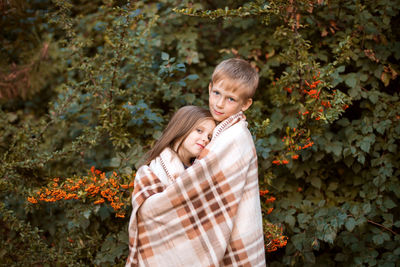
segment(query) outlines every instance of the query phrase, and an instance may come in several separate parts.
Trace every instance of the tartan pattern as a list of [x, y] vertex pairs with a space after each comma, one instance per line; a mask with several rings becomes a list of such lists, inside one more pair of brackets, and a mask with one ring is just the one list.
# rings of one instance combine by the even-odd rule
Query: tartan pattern
[[[155, 175], [153, 169], [147, 166], [143, 166], [137, 171], [132, 199], [133, 208], [129, 226], [129, 242], [130, 252], [125, 266], [265, 266], [265, 257], [258, 183], [257, 162], [253, 140], [247, 128], [247, 124], [243, 115], [240, 113], [229, 118], [217, 126], [212, 142], [207, 147], [196, 162], [171, 183], [165, 184]], [[173, 173], [173, 165], [165, 164], [169, 172]]]

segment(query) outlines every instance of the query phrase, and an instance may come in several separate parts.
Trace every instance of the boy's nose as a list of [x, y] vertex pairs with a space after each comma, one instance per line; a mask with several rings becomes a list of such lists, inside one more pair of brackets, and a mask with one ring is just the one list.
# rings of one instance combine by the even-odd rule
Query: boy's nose
[[224, 101], [222, 97], [221, 97], [217, 100], [216, 105], [218, 107], [223, 107]]

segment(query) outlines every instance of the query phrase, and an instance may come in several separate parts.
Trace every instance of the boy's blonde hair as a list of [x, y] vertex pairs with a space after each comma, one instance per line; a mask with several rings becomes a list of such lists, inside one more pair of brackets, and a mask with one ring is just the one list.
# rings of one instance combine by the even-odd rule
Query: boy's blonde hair
[[[223, 79], [229, 79], [239, 83], [241, 86], [245, 86], [248, 92], [247, 95], [248, 98], [252, 98], [255, 93], [257, 87], [259, 82], [259, 76], [256, 70], [246, 61], [242, 59], [232, 58], [223, 61], [217, 65], [212, 75], [212, 82], [213, 84], [217, 83]], [[233, 89], [236, 90], [237, 88]]]

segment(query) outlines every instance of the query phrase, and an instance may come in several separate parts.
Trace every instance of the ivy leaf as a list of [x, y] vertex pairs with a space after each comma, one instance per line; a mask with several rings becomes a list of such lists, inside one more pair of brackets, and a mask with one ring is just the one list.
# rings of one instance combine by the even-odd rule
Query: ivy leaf
[[333, 243], [335, 239], [337, 234], [335, 230], [332, 228], [334, 227], [328, 226], [323, 236], [323, 240], [330, 243], [330, 244], [334, 244]]
[[319, 189], [321, 188], [321, 183], [322, 185], [321, 179], [317, 177], [313, 177], [311, 180], [311, 184], [315, 187]]
[[316, 260], [315, 257], [314, 253], [312, 251], [310, 252], [305, 252], [304, 255], [304, 260], [305, 262], [314, 264]]
[[184, 98], [186, 102], [190, 104], [194, 103], [194, 102], [196, 98], [194, 94], [185, 94]]
[[372, 144], [375, 142], [375, 135], [371, 134], [366, 136], [359, 142], [359, 144], [360, 148], [365, 152], [367, 152], [368, 153]]
[[161, 55], [161, 59], [165, 61], [169, 60], [169, 58], [170, 58], [168, 53], [164, 52], [162, 52]]
[[192, 80], [196, 80], [200, 77], [196, 74], [192, 74], [188, 75], [185, 79]]
[[118, 157], [113, 157], [115, 158], [111, 158], [111, 160], [109, 162], [108, 166], [111, 167], [115, 167], [113, 168], [119, 167], [121, 163], [121, 159]]
[[307, 214], [302, 213], [298, 215], [297, 218], [300, 225], [302, 225], [306, 224], [310, 221], [312, 217], [308, 214]]
[[377, 245], [382, 245], [384, 241], [384, 240], [381, 234], [376, 234], [378, 235], [374, 235], [372, 239], [376, 246]]
[[294, 226], [296, 221], [294, 217], [295, 216], [290, 215], [286, 215], [285, 220], [285, 222], [289, 224], [293, 229]]
[[392, 121], [388, 119], [386, 120], [379, 122], [377, 126], [376, 127], [377, 132], [381, 134], [384, 134], [385, 130], [389, 128], [392, 122]]
[[362, 207], [364, 214], [367, 214], [371, 212], [371, 205], [369, 203], [365, 203], [365, 205], [364, 203]]
[[98, 214], [100, 217], [102, 221], [103, 221], [110, 216], [111, 213], [110, 212], [108, 208], [104, 205], [102, 205], [99, 210], [98, 213]]
[[329, 147], [336, 156], [340, 156], [342, 152], [342, 143], [340, 142], [335, 142], [331, 143]]
[[87, 210], [83, 212], [83, 216], [87, 219], [89, 219], [90, 216], [92, 212], [91, 210]]
[[369, 100], [374, 104], [376, 104], [378, 102], [379, 98], [378, 92], [374, 91], [372, 91], [368, 96]]
[[390, 198], [386, 197], [383, 203], [384, 205], [387, 209], [391, 209], [395, 207], [397, 207], [397, 206]]
[[340, 66], [335, 70], [339, 73], [341, 73], [345, 71], [345, 65], [340, 65], [342, 66]]
[[357, 77], [355, 73], [351, 73], [346, 76], [345, 80], [346, 86], [347, 84], [350, 88], [354, 88], [357, 84]]
[[346, 229], [350, 232], [352, 232], [354, 229], [356, 225], [356, 222], [354, 218], [352, 217], [348, 219], [345, 224]]

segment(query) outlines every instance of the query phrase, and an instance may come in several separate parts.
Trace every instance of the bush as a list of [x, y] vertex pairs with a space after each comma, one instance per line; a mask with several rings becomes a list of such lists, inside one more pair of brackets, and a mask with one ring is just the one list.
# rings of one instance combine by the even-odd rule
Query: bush
[[[241, 57], [247, 59], [259, 70], [261, 81], [252, 106], [246, 114], [255, 141], [259, 159], [260, 185], [263, 193], [268, 188], [277, 200], [272, 204], [271, 197], [262, 197], [265, 222], [282, 223], [284, 232], [288, 237], [287, 246], [267, 255], [269, 266], [394, 266], [399, 265], [399, 161], [400, 109], [398, 88], [399, 32], [394, 30], [399, 17], [399, 6], [390, 1], [251, 1], [206, 1], [195, 4], [165, 0], [154, 3], [143, 1], [98, 1], [73, 5], [66, 1], [57, 0], [53, 3], [42, 1], [21, 1], [17, 9], [7, 2], [0, 10], [5, 15], [0, 24], [7, 32], [2, 42], [0, 84], [0, 153], [1, 222], [3, 239], [0, 251], [5, 263], [23, 262], [32, 265], [97, 265], [102, 266], [123, 265], [127, 252], [127, 218], [115, 218], [115, 211], [108, 205], [73, 199], [58, 203], [41, 204], [39, 210], [25, 200], [57, 176], [64, 183], [68, 177], [84, 177], [93, 164], [110, 178], [114, 171], [124, 178], [131, 175], [138, 160], [160, 134], [173, 111], [186, 104], [206, 106], [208, 85], [212, 71], [217, 63], [228, 57]], [[18, 33], [22, 32], [37, 32], [37, 36]]]

